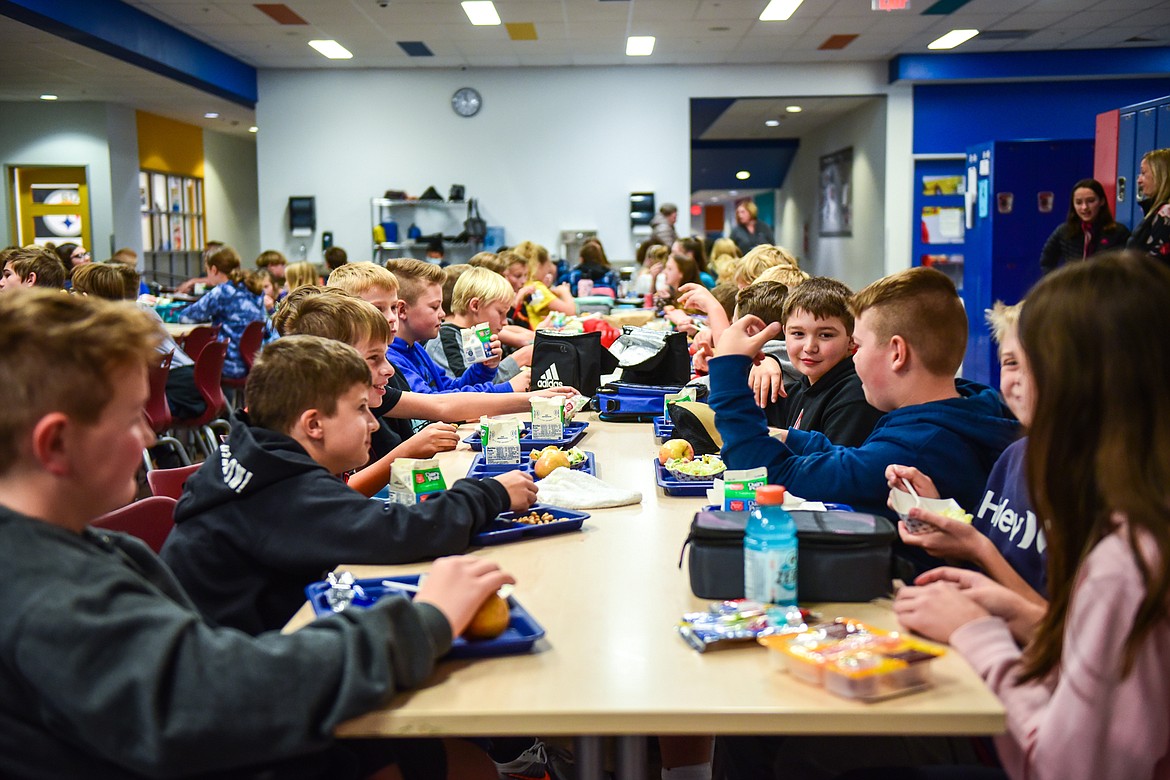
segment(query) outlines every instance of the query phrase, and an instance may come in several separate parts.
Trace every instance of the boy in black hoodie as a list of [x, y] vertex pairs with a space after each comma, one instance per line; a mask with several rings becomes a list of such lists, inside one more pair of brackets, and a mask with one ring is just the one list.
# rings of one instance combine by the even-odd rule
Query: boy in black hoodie
[[348, 487], [337, 475], [367, 462], [371, 434], [378, 426], [368, 408], [372, 375], [360, 353], [349, 345], [314, 336], [287, 336], [267, 346], [252, 368], [246, 388], [250, 411], [235, 415], [228, 441], [188, 481], [175, 511], [175, 526], [161, 553], [202, 612], [217, 623], [255, 634], [282, 627], [304, 601], [304, 587], [340, 564], [396, 564], [460, 552], [468, 548], [471, 538], [503, 511], [527, 509], [537, 493], [531, 477], [517, 470], [488, 480], [460, 480], [440, 495], [412, 507], [371, 500]]
[[[802, 375], [799, 382], [787, 388], [787, 397], [768, 407], [769, 422], [782, 428], [821, 432], [835, 445], [850, 447], [861, 446], [883, 414], [868, 403], [853, 363], [853, 337], [854, 317], [848, 309], [852, 291], [840, 281], [826, 277], [816, 277], [807, 280], [791, 289], [784, 303], [782, 322], [786, 349], [792, 365]], [[783, 418], [774, 422], [774, 407], [779, 407]]]

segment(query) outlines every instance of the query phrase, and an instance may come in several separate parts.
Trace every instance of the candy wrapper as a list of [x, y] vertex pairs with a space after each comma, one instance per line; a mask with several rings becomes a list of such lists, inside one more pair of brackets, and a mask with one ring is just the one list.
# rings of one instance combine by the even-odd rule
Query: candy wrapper
[[561, 440], [564, 436], [565, 414], [564, 416], [565, 400], [563, 396], [545, 397], [535, 396], [530, 399], [531, 409], [531, 435], [533, 439], [548, 440]]
[[494, 357], [490, 343], [492, 334], [488, 323], [480, 323], [472, 327], [461, 329], [462, 354], [465, 362], [468, 365], [486, 362]]
[[782, 607], [742, 599], [713, 603], [708, 611], [684, 614], [677, 627], [678, 633], [688, 645], [699, 652], [731, 646], [772, 634], [787, 634], [805, 631], [810, 620], [816, 619], [814, 613], [795, 607]]
[[487, 432], [483, 447], [484, 462], [488, 464], [517, 464], [521, 463], [520, 430], [522, 423], [518, 425], [518, 421], [510, 418], [497, 418], [491, 417], [486, 420]]
[[571, 422], [575, 415], [588, 409], [591, 399], [585, 396], [578, 394], [574, 394], [566, 399], [564, 403], [564, 418], [565, 422]]
[[419, 503], [445, 490], [446, 484], [440, 468], [437, 459], [398, 458], [392, 462], [389, 485], [389, 496], [391, 502], [408, 505]]

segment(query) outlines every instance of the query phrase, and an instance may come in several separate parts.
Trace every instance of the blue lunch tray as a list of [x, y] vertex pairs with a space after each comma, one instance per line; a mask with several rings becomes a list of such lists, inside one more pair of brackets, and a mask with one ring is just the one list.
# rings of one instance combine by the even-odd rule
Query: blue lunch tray
[[653, 420], [654, 437], [661, 443], [673, 437], [674, 424], [669, 418], [660, 415]]
[[[508, 628], [498, 637], [488, 640], [468, 640], [461, 637], [455, 637], [446, 658], [471, 658], [523, 653], [529, 651], [537, 640], [544, 636], [545, 630], [514, 598], [509, 597], [510, 620]], [[400, 582], [416, 586], [420, 575], [402, 575], [392, 577], [360, 579], [355, 582], [355, 586], [360, 586], [363, 595], [355, 597], [350, 606], [360, 608], [368, 607], [386, 595], [395, 594], [413, 598], [413, 593], [382, 584], [386, 582]], [[325, 597], [330, 585], [326, 582], [316, 582], [305, 587], [306, 597], [318, 616], [334, 614]]]
[[[487, 546], [512, 542], [527, 538], [541, 537], [579, 530], [586, 518], [590, 517], [590, 513], [571, 510], [537, 503], [524, 512], [508, 512], [500, 515], [484, 530], [471, 538], [472, 545]], [[557, 520], [544, 524], [529, 524], [515, 522], [514, 518], [527, 515], [533, 512], [550, 514]]]
[[[528, 452], [534, 449], [540, 449], [550, 445], [565, 448], [575, 446], [583, 437], [589, 424], [588, 422], [571, 422], [564, 425], [564, 437], [557, 439], [531, 439], [531, 422], [525, 422], [519, 441], [522, 452]], [[482, 451], [482, 441], [478, 430], [462, 440], [475, 451]]]
[[681, 480], [674, 477], [656, 457], [652, 461], [655, 469], [657, 485], [663, 489], [664, 493], [671, 496], [686, 497], [706, 497], [708, 489], [714, 488], [714, 478], [697, 480]]
[[[521, 464], [488, 464], [484, 462], [484, 454], [480, 451], [474, 457], [466, 476], [470, 478], [482, 478], [495, 476], [511, 470], [521, 469], [534, 476], [534, 470], [535, 460], [529, 457], [529, 452], [521, 452]], [[572, 468], [596, 476], [596, 460], [593, 452], [585, 452], [586, 459], [579, 465]]]

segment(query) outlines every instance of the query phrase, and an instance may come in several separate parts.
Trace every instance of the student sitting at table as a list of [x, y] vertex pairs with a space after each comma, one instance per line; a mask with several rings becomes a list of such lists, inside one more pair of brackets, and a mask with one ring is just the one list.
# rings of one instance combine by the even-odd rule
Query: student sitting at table
[[505, 383], [494, 384], [496, 370], [502, 356], [502, 348], [497, 335], [490, 340], [494, 358], [486, 362], [472, 365], [456, 379], [449, 378], [435, 363], [425, 349], [426, 342], [437, 337], [443, 316], [442, 300], [443, 268], [412, 258], [388, 260], [387, 267], [395, 276], [399, 284], [397, 308], [398, 328], [388, 356], [415, 392], [444, 393], [471, 391], [500, 392], [524, 391], [528, 389], [528, 375], [522, 374]]
[[[437, 453], [455, 449], [459, 441], [455, 424], [428, 421], [476, 419], [480, 416], [526, 411], [533, 396], [549, 397], [576, 393], [572, 388], [553, 388], [532, 393], [495, 394], [486, 393], [432, 394], [411, 392], [393, 384], [398, 375], [386, 358], [387, 346], [394, 333], [373, 305], [348, 294], [338, 288], [305, 286], [288, 297], [274, 320], [284, 335], [311, 335], [341, 341], [357, 348], [366, 360], [374, 379], [375, 392], [384, 391], [380, 404], [370, 409], [379, 423], [379, 430], [372, 433], [369, 465], [348, 475], [348, 486], [370, 497], [387, 485], [390, 465], [395, 457], [430, 457]], [[418, 419], [420, 427], [417, 433], [412, 428], [412, 419]], [[372, 266], [383, 274], [391, 276], [384, 268]]]
[[232, 247], [222, 246], [206, 260], [206, 275], [216, 286], [180, 312], [180, 322], [187, 323], [211, 322], [220, 326], [221, 337], [226, 337], [228, 344], [222, 375], [227, 378], [241, 378], [248, 372], [240, 352], [240, 340], [249, 323], [266, 320], [262, 283], [258, 278], [241, 270], [239, 256]]
[[227, 442], [188, 480], [175, 511], [175, 526], [161, 553], [202, 613], [219, 624], [254, 634], [282, 627], [304, 602], [304, 588], [341, 563], [393, 565], [467, 550], [471, 538], [503, 511], [528, 509], [537, 492], [530, 474], [517, 470], [484, 480], [461, 479], [440, 494], [414, 506], [371, 500], [346, 486], [339, 475], [367, 464], [371, 433], [378, 428], [367, 403], [372, 393], [370, 367], [354, 347], [314, 336], [284, 336], [263, 349], [247, 380], [248, 411], [235, 414]]
[[59, 290], [64, 289], [66, 278], [66, 271], [59, 259], [52, 251], [36, 246], [31, 246], [9, 250], [4, 261], [0, 278], [0, 291], [13, 290], [19, 287], [40, 287]]
[[[452, 313], [450, 319], [440, 325], [438, 337], [427, 343], [426, 350], [436, 364], [452, 379], [463, 375], [469, 366], [465, 363], [461, 330], [483, 323], [488, 324], [492, 335], [499, 336], [501, 330], [506, 324], [506, 318], [513, 299], [513, 289], [504, 277], [485, 268], [468, 267], [455, 284], [451, 298]], [[522, 368], [531, 364], [532, 347], [529, 345], [507, 355], [500, 363], [494, 381], [498, 384], [509, 380], [521, 372]]]
[[598, 294], [605, 294], [600, 290], [608, 290], [615, 297], [617, 293], [621, 274], [611, 267], [603, 249], [599, 242], [585, 242], [579, 252], [579, 264], [569, 273], [569, 284], [573, 295], [580, 297], [582, 294], [578, 283], [583, 279], [588, 279]]
[[[757, 317], [743, 317], [722, 334], [711, 362], [711, 403], [724, 444], [723, 455], [728, 468], [768, 467], [769, 483], [784, 485], [808, 499], [846, 503], [860, 511], [894, 517], [886, 505], [888, 490], [884, 471], [889, 463], [900, 463], [931, 471], [941, 492], [968, 508], [977, 506], [992, 466], [1004, 449], [1018, 437], [1019, 426], [993, 389], [954, 377], [966, 349], [967, 325], [964, 309], [951, 280], [936, 269], [917, 267], [880, 279], [853, 296], [855, 364], [868, 403], [885, 414], [861, 447], [837, 446], [821, 433], [793, 429], [769, 437], [765, 414], [755, 403], [747, 372], [762, 345], [780, 333], [780, 323], [766, 324]], [[919, 553], [918, 564], [930, 566], [929, 556]]]
[[530, 241], [524, 241], [514, 247], [512, 252], [526, 260], [528, 273], [527, 280], [517, 293], [517, 304], [513, 314], [514, 324], [536, 329], [545, 318], [554, 311], [571, 315], [577, 313], [576, 303], [567, 284], [555, 285], [557, 267], [552, 261], [546, 248]]
[[[1043, 603], [1046, 596], [1046, 537], [1029, 495], [1024, 463], [1027, 441], [1026, 436], [1007, 447], [993, 468], [982, 500], [970, 509], [974, 521], [969, 523], [943, 516], [921, 507], [910, 508], [909, 517], [927, 524], [931, 530], [914, 535], [900, 522], [899, 532], [904, 544], [922, 548], [937, 559], [973, 564], [997, 582], [1038, 603]], [[1030, 425], [1034, 411], [1034, 396], [1029, 366], [1018, 337], [1018, 316], [1023, 303], [1010, 306], [997, 302], [987, 316], [999, 351], [1001, 392], [1009, 408], [1025, 428]], [[891, 464], [885, 472], [890, 489], [907, 490], [903, 480], [908, 481], [920, 496], [939, 498], [938, 492], [931, 478], [916, 468]]]
[[1161, 261], [1126, 253], [1112, 253], [1053, 271], [1030, 290], [1020, 316], [1020, 339], [1028, 362], [1035, 409], [1029, 433], [1026, 464], [1029, 487], [1047, 538], [1049, 604], [1042, 609], [977, 572], [948, 568], [932, 570], [898, 592], [894, 606], [903, 627], [950, 644], [982, 677], [1004, 705], [1007, 733], [994, 738], [1008, 778], [1166, 778], [1170, 767], [1170, 638], [1170, 431], [1170, 396], [1160, 390], [1170, 385], [1170, 351], [1147, 347], [1170, 340], [1170, 272]]
[[514, 252], [504, 251], [498, 254], [489, 252], [476, 253], [467, 263], [472, 266], [486, 268], [504, 277], [511, 287], [515, 296], [510, 303], [505, 323], [498, 333], [505, 348], [505, 357], [509, 355], [508, 350], [516, 350], [532, 344], [535, 337], [531, 328], [513, 323], [513, 312], [519, 301], [519, 293], [527, 279], [527, 262]]
[[138, 538], [88, 525], [92, 520], [133, 500], [142, 451], [153, 440], [142, 413], [148, 395], [147, 366], [157, 360], [157, 326], [130, 303], [36, 290], [0, 297], [0, 380], [7, 393], [0, 424], [0, 556], [7, 579], [0, 595], [0, 775], [8, 779], [189, 777], [358, 780], [398, 763], [389, 776], [424, 777], [417, 767], [435, 764], [440, 777], [496, 777], [493, 764], [466, 743], [440, 743], [333, 739], [334, 730], [345, 721], [383, 706], [396, 692], [422, 685], [486, 596], [513, 579], [485, 559], [466, 556], [436, 561], [414, 602], [395, 598], [319, 620], [288, 636], [273, 632], [257, 637], [217, 626], [200, 614], [167, 567]]
[[[867, 402], [853, 362], [853, 340], [854, 318], [848, 307], [852, 292], [841, 282], [825, 277], [815, 277], [799, 284], [790, 291], [784, 303], [782, 318], [784, 342], [791, 365], [801, 374], [801, 379], [786, 390], [787, 397], [780, 402], [769, 403], [765, 409], [770, 425], [782, 428], [821, 432], [834, 444], [849, 447], [861, 446], [883, 414]], [[763, 283], [758, 281], [744, 290], [748, 291]]]

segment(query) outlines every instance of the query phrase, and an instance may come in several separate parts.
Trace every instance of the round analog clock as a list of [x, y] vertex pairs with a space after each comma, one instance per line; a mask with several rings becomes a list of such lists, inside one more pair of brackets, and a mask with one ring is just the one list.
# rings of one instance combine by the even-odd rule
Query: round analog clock
[[459, 115], [465, 117], [470, 117], [476, 115], [480, 110], [482, 106], [482, 99], [480, 93], [475, 89], [468, 87], [462, 87], [453, 94], [451, 101], [453, 110]]

